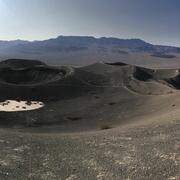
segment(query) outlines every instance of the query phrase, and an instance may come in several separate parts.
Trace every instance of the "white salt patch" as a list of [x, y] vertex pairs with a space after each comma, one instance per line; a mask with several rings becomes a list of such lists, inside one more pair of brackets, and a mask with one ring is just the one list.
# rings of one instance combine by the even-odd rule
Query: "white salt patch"
[[24, 111], [28, 111], [38, 109], [44, 106], [44, 103], [39, 101], [21, 101], [11, 100], [7, 100], [3, 102], [0, 102], [0, 111], [9, 112]]

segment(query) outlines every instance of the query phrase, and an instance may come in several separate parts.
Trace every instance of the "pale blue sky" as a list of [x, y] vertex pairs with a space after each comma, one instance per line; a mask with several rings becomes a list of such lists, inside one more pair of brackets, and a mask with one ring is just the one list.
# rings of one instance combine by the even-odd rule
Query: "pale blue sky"
[[30, 40], [38, 40], [52, 38], [61, 35], [86, 35], [99, 37], [102, 36], [110, 36], [122, 38], [141, 38], [149, 42], [156, 44], [163, 44], [180, 46], [180, 0], [0, 0], [0, 40], [7, 40], [19, 39]]

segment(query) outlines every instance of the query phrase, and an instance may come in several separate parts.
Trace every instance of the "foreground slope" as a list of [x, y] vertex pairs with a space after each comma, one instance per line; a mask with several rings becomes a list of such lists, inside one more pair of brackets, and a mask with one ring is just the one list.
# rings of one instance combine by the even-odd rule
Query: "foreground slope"
[[[168, 119], [163, 117], [157, 121], [153, 119], [152, 123], [140, 124], [126, 128], [119, 128], [107, 131], [95, 132], [88, 134], [74, 134], [68, 135], [50, 134], [28, 134], [20, 133], [4, 130], [0, 130], [1, 139], [0, 140], [0, 175], [1, 179], [16, 180], [22, 179], [57, 180], [67, 180], [71, 179], [76, 180], [110, 180], [125, 179], [140, 180], [138, 179], [147, 180], [161, 179], [164, 180], [179, 180], [180, 176], [179, 167], [180, 169], [180, 145], [179, 141], [180, 123], [176, 118], [178, 116], [168, 116]], [[154, 118], [155, 117], [144, 118], [144, 121]]]

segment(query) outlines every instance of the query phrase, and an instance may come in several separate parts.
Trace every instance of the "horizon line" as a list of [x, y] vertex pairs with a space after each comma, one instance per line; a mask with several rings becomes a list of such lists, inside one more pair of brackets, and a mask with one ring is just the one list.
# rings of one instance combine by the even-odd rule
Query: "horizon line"
[[44, 41], [53, 39], [57, 39], [57, 38], [62, 36], [63, 37], [91, 37], [96, 39], [107, 38], [113, 38], [121, 40], [140, 40], [153, 45], [158, 46], [162, 46], [175, 47], [180, 48], [180, 46], [176, 45], [171, 45], [165, 44], [155, 43], [149, 42], [149, 41], [142, 38], [135, 37], [129, 38], [124, 38], [112, 36], [101, 36], [85, 35], [59, 35], [55, 37], [51, 37], [47, 38], [49, 37], [42, 39], [20, 39], [22, 38], [14, 39], [8, 39], [10, 40], [4, 39], [0, 39], [0, 41], [4, 41], [8, 42], [15, 41], [24, 41], [31, 42]]

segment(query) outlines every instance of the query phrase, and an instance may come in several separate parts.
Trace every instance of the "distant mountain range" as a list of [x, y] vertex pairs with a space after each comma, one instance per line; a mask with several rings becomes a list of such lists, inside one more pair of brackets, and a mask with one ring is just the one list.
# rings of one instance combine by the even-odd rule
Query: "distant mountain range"
[[87, 36], [60, 36], [56, 38], [40, 41], [24, 41], [20, 40], [10, 41], [0, 41], [0, 59], [9, 58], [34, 58], [42, 60], [46, 60], [50, 58], [52, 60], [62, 59], [63, 57], [66, 59], [68, 55], [75, 53], [77, 58], [77, 52], [80, 58], [84, 53], [84, 55], [88, 52], [93, 55], [95, 53], [101, 53], [100, 59], [102, 60], [104, 54], [117, 54], [126, 55], [129, 53], [149, 53], [153, 56], [161, 57], [166, 58], [172, 58], [176, 56], [170, 54], [180, 54], [180, 48], [178, 47], [155, 45], [148, 43], [140, 39], [128, 39], [108, 38], [104, 37], [100, 38], [96, 38]]
[[87, 36], [60, 36], [56, 38], [40, 41], [25, 41], [21, 40], [7, 41], [0, 41], [0, 51], [9, 51], [32, 53], [32, 52], [37, 53], [43, 53], [56, 52], [60, 52], [64, 51], [66, 52], [73, 51], [86, 50], [93, 47], [100, 48], [118, 48], [127, 49], [131, 51], [141, 52], [162, 53], [180, 53], [180, 48], [178, 47], [164, 46], [157, 45], [153, 45], [144, 41], [140, 39], [128, 39], [108, 38], [104, 37], [100, 38], [96, 38]]

